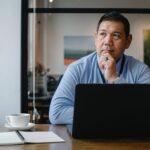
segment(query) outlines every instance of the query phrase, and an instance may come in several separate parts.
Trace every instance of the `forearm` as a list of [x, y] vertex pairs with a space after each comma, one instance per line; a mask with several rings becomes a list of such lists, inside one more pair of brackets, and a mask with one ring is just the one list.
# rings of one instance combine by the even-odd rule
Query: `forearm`
[[129, 83], [121, 76], [119, 77], [118, 77], [114, 80], [111, 82], [108, 83], [112, 84], [118, 84]]

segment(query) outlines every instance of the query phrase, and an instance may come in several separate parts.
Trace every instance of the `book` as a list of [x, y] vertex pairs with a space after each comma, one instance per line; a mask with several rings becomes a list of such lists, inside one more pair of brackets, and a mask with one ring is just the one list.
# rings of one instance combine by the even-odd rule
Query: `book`
[[51, 131], [35, 131], [31, 132], [27, 131], [11, 131], [9, 132], [0, 132], [0, 145], [12, 145], [17, 144], [34, 143], [43, 143], [60, 142], [66, 142], [63, 139], [53, 132]]

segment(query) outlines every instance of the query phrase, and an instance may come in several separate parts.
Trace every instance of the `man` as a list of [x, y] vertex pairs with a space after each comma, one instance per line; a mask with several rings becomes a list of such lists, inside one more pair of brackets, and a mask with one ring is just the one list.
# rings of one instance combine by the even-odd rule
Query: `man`
[[87, 56], [84, 57], [68, 66], [68, 67], [54, 95], [51, 103], [49, 115], [51, 123], [54, 124], [72, 124], [73, 118], [74, 100], [75, 92], [75, 88], [77, 84], [82, 83], [97, 83], [102, 84], [109, 83], [107, 84], [126, 83], [150, 83], [150, 70], [147, 65], [132, 57], [124, 54], [124, 51], [129, 48], [130, 44], [132, 40], [132, 36], [130, 33], [130, 26], [128, 20], [122, 15], [117, 12], [110, 12], [110, 13], [103, 15], [99, 21], [97, 26], [97, 30], [94, 36], [96, 51]]

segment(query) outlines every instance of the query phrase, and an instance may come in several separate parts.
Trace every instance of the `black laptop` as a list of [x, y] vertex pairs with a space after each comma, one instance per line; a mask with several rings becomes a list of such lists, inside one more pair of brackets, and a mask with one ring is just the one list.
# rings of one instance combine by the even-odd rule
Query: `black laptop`
[[104, 139], [137, 138], [144, 139], [150, 137], [150, 84], [80, 84], [76, 86], [73, 123], [70, 128], [72, 136], [75, 138], [99, 138]]

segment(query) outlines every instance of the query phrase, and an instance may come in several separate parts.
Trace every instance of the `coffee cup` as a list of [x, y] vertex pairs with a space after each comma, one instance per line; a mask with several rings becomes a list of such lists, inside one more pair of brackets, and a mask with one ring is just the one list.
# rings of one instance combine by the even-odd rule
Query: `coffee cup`
[[16, 127], [24, 127], [28, 126], [28, 125], [30, 121], [30, 114], [26, 113], [18, 113], [16, 114], [12, 114], [5, 117], [6, 122], [9, 126]]

